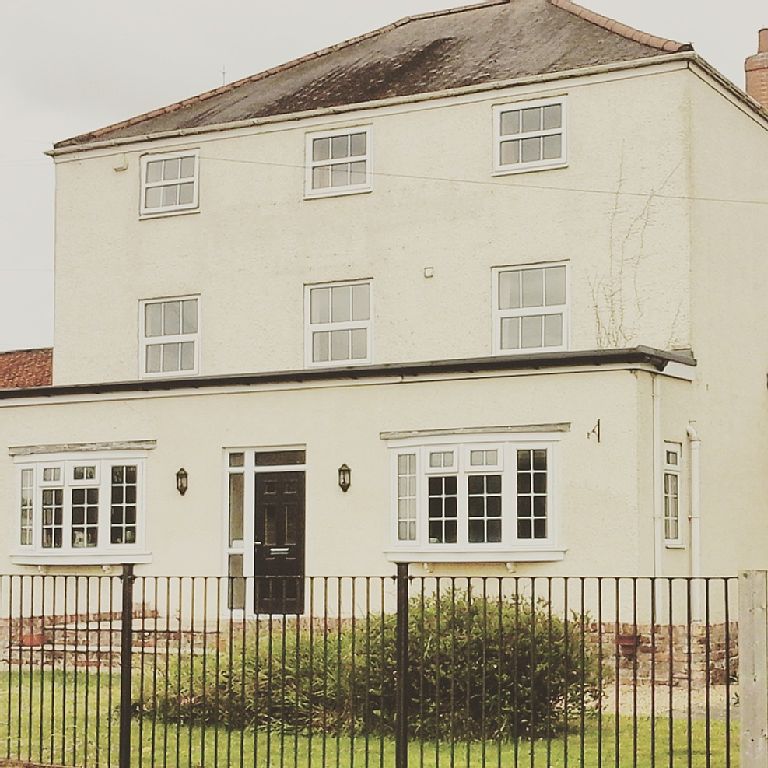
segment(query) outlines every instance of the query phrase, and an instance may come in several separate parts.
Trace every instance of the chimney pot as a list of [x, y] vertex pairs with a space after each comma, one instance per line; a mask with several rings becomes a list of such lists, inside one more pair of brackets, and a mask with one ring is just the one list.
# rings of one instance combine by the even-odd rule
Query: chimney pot
[[758, 53], [768, 53], [768, 27], [763, 27], [759, 32], [759, 36]]

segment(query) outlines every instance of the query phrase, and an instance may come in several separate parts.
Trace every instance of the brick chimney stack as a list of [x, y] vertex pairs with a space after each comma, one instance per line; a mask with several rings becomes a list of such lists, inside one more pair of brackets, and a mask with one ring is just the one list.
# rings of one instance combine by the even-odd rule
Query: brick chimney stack
[[768, 27], [759, 30], [758, 53], [745, 60], [746, 90], [749, 95], [761, 104], [764, 108], [768, 110]]

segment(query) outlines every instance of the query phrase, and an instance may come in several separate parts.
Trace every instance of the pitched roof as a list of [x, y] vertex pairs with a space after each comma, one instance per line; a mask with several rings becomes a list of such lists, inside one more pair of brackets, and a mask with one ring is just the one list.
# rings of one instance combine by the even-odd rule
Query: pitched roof
[[490, 0], [484, 3], [408, 17], [389, 25], [265, 71], [151, 112], [55, 144], [56, 148], [99, 141], [231, 123], [246, 120], [432, 92], [604, 64], [629, 61], [692, 49], [689, 45], [646, 34], [581, 7], [570, 0]]
[[52, 382], [52, 348], [42, 348], [40, 349], [18, 350], [0, 353], [0, 389], [29, 388], [33, 387], [50, 386]]

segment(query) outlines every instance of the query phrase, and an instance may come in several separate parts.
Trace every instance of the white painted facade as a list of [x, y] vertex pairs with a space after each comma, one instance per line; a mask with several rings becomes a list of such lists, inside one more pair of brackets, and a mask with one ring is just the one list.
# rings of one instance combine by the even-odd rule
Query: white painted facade
[[[306, 451], [306, 574], [389, 574], [398, 559], [440, 572], [596, 575], [719, 575], [768, 566], [768, 523], [760, 511], [768, 497], [765, 361], [768, 351], [760, 300], [768, 274], [764, 220], [768, 173], [768, 123], [687, 53], [648, 62], [523, 83], [272, 120], [249, 126], [57, 152], [55, 392], [0, 399], [0, 501], [7, 537], [2, 570], [79, 570], [133, 560], [146, 574], [227, 574], [229, 454], [283, 449]], [[21, 468], [33, 464], [75, 465], [110, 453], [140, 462], [136, 541], [126, 548], [40, 550], [42, 489], [36, 485], [31, 546], [19, 543]], [[407, 371], [400, 364], [515, 356], [499, 347], [498, 272], [564, 266], [563, 344], [521, 352], [560, 353], [647, 347], [667, 353], [671, 362], [567, 360], [559, 364]], [[428, 491], [430, 451], [457, 452], [459, 487], [471, 473], [470, 449], [499, 450], [491, 473], [501, 476], [502, 542], [441, 544], [429, 541]], [[351, 363], [392, 366], [356, 379], [353, 368], [319, 364], [308, 349], [309, 290], [338, 282], [370, 285], [365, 357]], [[143, 303], [180, 297], [200, 302], [196, 331], [172, 342], [194, 344], [194, 367], [172, 374], [189, 378], [165, 390], [116, 385], [150, 377], [142, 363]], [[557, 98], [564, 107], [562, 163], [499, 174], [494, 157], [498, 112], [508, 105], [550, 103]], [[310, 136], [364, 131], [367, 135], [365, 188], [350, 194], [307, 195]], [[154, 155], [194, 154], [197, 172], [194, 205], [165, 214], [141, 212], [141, 174]], [[540, 541], [518, 539], [520, 451], [547, 447], [547, 535]], [[416, 541], [398, 541], [398, 452], [421, 456], [415, 475]], [[665, 543], [666, 475], [676, 474], [679, 531]], [[244, 573], [254, 574], [251, 557], [253, 490], [245, 480]], [[211, 381], [210, 376], [298, 371], [294, 378]], [[336, 482], [341, 463], [352, 468], [351, 487], [344, 494]], [[467, 489], [457, 494], [459, 528], [467, 526]], [[679, 471], [668, 468], [665, 444], [679, 447]], [[178, 468], [188, 472], [189, 490], [182, 497], [175, 488]], [[700, 456], [700, 486], [691, 485], [694, 456]], [[316, 379], [301, 375], [302, 369], [337, 371]], [[109, 521], [101, 517], [100, 543], [109, 535]]]

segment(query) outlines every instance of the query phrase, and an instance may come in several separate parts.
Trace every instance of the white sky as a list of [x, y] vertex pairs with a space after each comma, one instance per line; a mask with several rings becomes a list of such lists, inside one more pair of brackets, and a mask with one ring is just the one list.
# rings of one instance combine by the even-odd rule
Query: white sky
[[[0, 0], [0, 289], [0, 350], [50, 345], [53, 341], [53, 162], [41, 154], [54, 142], [221, 85], [223, 66], [228, 82], [388, 23], [402, 16], [460, 5], [469, 0], [243, 0], [133, 0], [125, 5], [93, 0]], [[756, 52], [758, 28], [768, 25], [767, 0], [732, 0], [711, 4], [693, 0], [582, 0], [587, 7], [653, 34], [694, 43], [696, 50], [738, 85], [743, 87], [743, 58]], [[87, 302], [93, 286], [84, 287], [82, 301]]]

